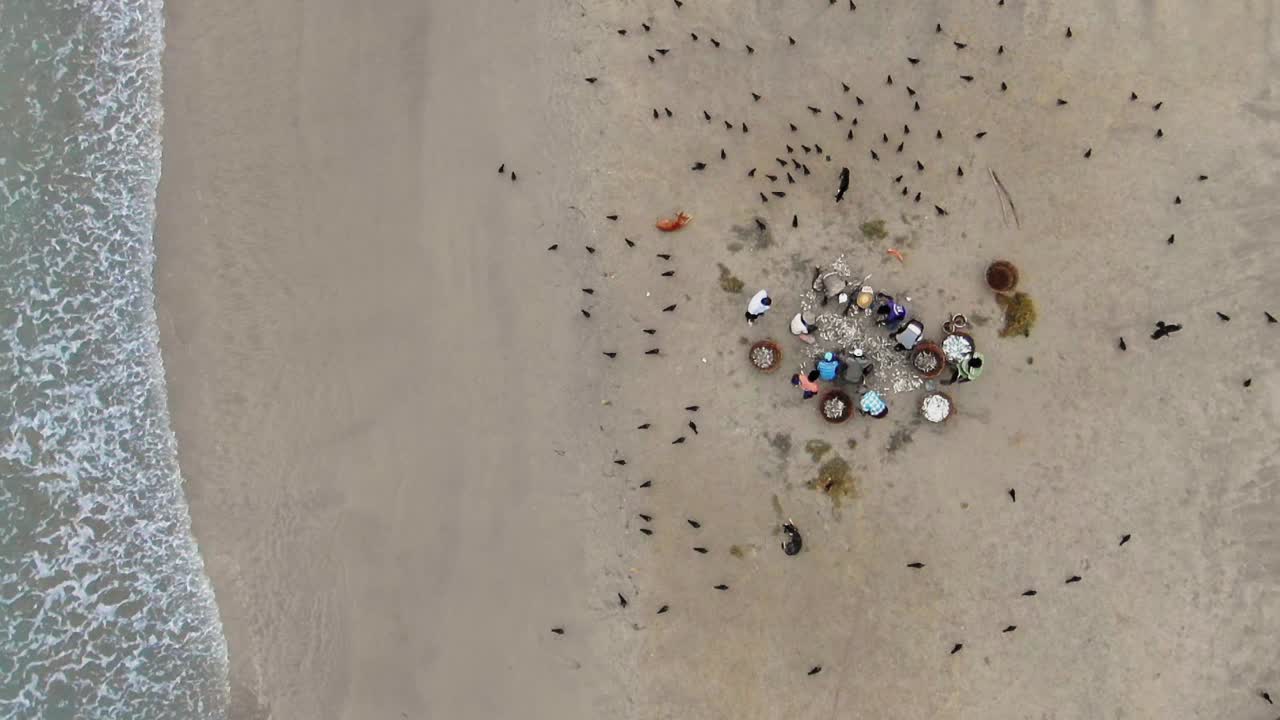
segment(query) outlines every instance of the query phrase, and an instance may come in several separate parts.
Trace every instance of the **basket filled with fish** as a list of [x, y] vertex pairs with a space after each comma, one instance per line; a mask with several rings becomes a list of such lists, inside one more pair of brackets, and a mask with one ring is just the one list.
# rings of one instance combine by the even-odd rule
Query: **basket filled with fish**
[[843, 423], [852, 415], [854, 406], [851, 397], [842, 390], [830, 390], [819, 397], [819, 411], [824, 420], [831, 423]]
[[925, 395], [921, 402], [921, 414], [924, 419], [933, 423], [941, 423], [945, 422], [954, 414], [955, 406], [950, 396], [942, 392], [933, 392]]
[[771, 373], [781, 366], [782, 352], [776, 341], [765, 339], [757, 342], [750, 347], [749, 358], [753, 366], [758, 370], [765, 373]]
[[926, 341], [918, 343], [912, 351], [910, 357], [912, 367], [925, 378], [935, 378], [941, 374], [946, 365], [947, 359], [942, 348], [933, 342]]

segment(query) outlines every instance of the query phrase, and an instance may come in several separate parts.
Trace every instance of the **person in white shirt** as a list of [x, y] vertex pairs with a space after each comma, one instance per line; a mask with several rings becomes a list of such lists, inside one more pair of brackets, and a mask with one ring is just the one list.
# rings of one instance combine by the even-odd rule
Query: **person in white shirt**
[[792, 319], [790, 325], [790, 331], [802, 341], [808, 344], [814, 344], [817, 340], [811, 335], [816, 326], [812, 318], [806, 313], [801, 312], [795, 315]]
[[750, 325], [769, 310], [772, 302], [766, 290], [763, 289], [758, 292], [749, 300], [745, 316]]

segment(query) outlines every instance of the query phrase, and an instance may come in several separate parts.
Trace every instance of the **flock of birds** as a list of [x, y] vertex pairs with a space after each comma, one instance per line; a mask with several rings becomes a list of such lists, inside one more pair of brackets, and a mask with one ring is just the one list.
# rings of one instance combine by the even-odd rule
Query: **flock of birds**
[[[878, 167], [909, 203], [929, 203], [938, 217], [950, 215], [941, 198], [927, 198], [924, 189], [912, 185], [932, 172], [951, 174], [958, 183], [966, 177], [963, 163], [938, 169], [928, 167], [911, 149], [920, 143], [944, 143], [956, 136], [980, 143], [990, 132], [984, 128], [968, 128], [960, 133], [931, 123], [922, 103], [928, 99], [912, 85], [912, 70], [922, 64], [920, 56], [904, 56], [898, 78], [887, 73], [882, 85], [898, 93], [902, 117], [890, 128], [871, 130], [859, 124], [859, 110], [868, 107], [872, 97], [844, 81], [829, 102], [809, 104], [797, 110], [803, 117], [782, 119], [793, 138], [771, 153], [768, 162], [743, 170], [761, 204], [785, 203], [793, 186], [802, 186], [812, 175], [833, 183], [834, 202], [841, 202], [849, 188], [851, 169], [833, 161], [833, 150], [837, 156], [849, 156], [848, 143], [867, 142], [863, 155], [871, 165], [860, 176], [872, 175]], [[1006, 56], [1005, 45], [981, 49], [947, 32], [940, 23], [934, 26], [932, 35], [940, 42], [948, 42], [967, 65], [976, 65], [978, 52], [990, 59]], [[727, 117], [699, 108], [705, 127], [739, 139], [752, 131], [747, 119]], [[756, 55], [757, 47], [741, 42], [739, 48], [714, 36], [688, 32], [685, 43], [705, 43], [715, 50]], [[715, 162], [729, 163], [729, 151], [717, 141], [705, 159], [696, 159], [689, 167], [690, 172], [703, 173]], [[651, 19], [631, 28], [615, 28], [616, 35], [624, 38], [651, 37], [656, 21]], [[785, 555], [799, 553], [800, 531], [788, 522], [782, 529]], [[652, 47], [640, 51], [649, 65], [664, 62], [674, 51], [672, 47]], [[1182, 324], [1159, 321], [1150, 337], [1158, 341], [1182, 330]], [[650, 107], [647, 114], [657, 123], [676, 116], [670, 107]], [[747, 108], [769, 108], [769, 98], [752, 90]], [[642, 535], [653, 535], [653, 514], [639, 511]], [[968, 84], [984, 82], [969, 72], [957, 73], [956, 81]], [[1065, 576], [1062, 586], [1072, 586], [1085, 581], [1079, 574]], [[963, 651], [965, 642], [955, 640], [946, 651], [953, 656]], [[516, 183], [517, 174], [503, 163], [497, 171]], [[1019, 594], [1028, 599], [1039, 597], [1044, 591], [1028, 587]], [[912, 572], [926, 571], [926, 562], [914, 561], [905, 565]], [[779, 40], [779, 46], [794, 47], [800, 42], [791, 35]], [[632, 602], [620, 591], [616, 598], [619, 608], [628, 608]], [[791, 228], [800, 228], [801, 218], [797, 212], [789, 212]], [[1152, 132], [1152, 142], [1160, 142], [1167, 134], [1157, 126]], [[1001, 634], [1017, 632], [1018, 624], [1001, 623]], [[1003, 79], [998, 84], [1000, 94], [1017, 92]], [[703, 527], [697, 519], [686, 518], [687, 525], [696, 533]], [[610, 360], [617, 359], [619, 351], [608, 348], [601, 353]], [[763, 232], [769, 226], [764, 218], [755, 217], [756, 227]], [[658, 615], [666, 614], [672, 607], [664, 602], [655, 608]], [[693, 553], [706, 554], [710, 550], [702, 544], [691, 546]], [[662, 306], [660, 313], [675, 313], [677, 302]], [[1133, 537], [1127, 533], [1120, 536], [1117, 547], [1124, 547]], [[1159, 113], [1164, 101], [1158, 100], [1150, 104], [1150, 112]], [[666, 265], [674, 259], [668, 252], [655, 255]], [[707, 586], [720, 593], [731, 589], [725, 583]], [[581, 292], [587, 299], [596, 295], [593, 287], [582, 287]], [[1080, 150], [1083, 161], [1093, 157], [1093, 147]], [[658, 327], [639, 328], [647, 336], [658, 335]], [[670, 279], [677, 272], [667, 266], [659, 275]], [[777, 117], [752, 118], [753, 123], [776, 122]], [[684, 444], [689, 436], [681, 433], [670, 444]], [[1071, 27], [1062, 29], [1066, 41], [1076, 36]], [[689, 418], [685, 426], [698, 435], [697, 423]], [[815, 663], [806, 674], [819, 674], [824, 666]], [[584, 78], [593, 87], [602, 80], [598, 75]], [[1067, 98], [1056, 98], [1055, 108], [1069, 106]], [[586, 320], [594, 316], [586, 305], [579, 310]], [[1196, 183], [1210, 180], [1205, 173], [1194, 173]], [[644, 351], [646, 355], [661, 355], [661, 349], [656, 346]], [[1128, 103], [1140, 102], [1138, 92], [1129, 92]], [[636, 248], [636, 241], [623, 237], [627, 250]], [[1016, 489], [1008, 489], [1009, 502], [1017, 502]], [[654, 427], [648, 421], [635, 428], [643, 432]], [[567, 632], [562, 625], [550, 630], [560, 636]], [[599, 248], [585, 245], [585, 252], [594, 256]], [[1260, 690], [1259, 697], [1272, 704], [1270, 694]], [[680, 0], [672, 0], [675, 13], [685, 4]], [[612, 463], [627, 466], [627, 459], [618, 456]], [[1216, 316], [1224, 323], [1232, 318], [1219, 311]], [[1117, 343], [1121, 352], [1128, 348], [1122, 336]], [[689, 414], [698, 412], [698, 405], [684, 407]], [[848, 12], [857, 11], [855, 2], [848, 0]], [[618, 214], [608, 214], [605, 219], [617, 223]], [[1278, 322], [1269, 312], [1264, 314], [1268, 323]], [[644, 481], [638, 489], [652, 488], [652, 481]], [[675, 38], [665, 37], [661, 44], [675, 43]], [[1174, 196], [1173, 204], [1182, 204], [1181, 194]], [[1175, 243], [1175, 234], [1168, 235], [1167, 244]], [[557, 252], [559, 243], [546, 248]], [[1016, 213], [1006, 191], [1005, 199]], [[652, 325], [659, 325], [656, 312]]]

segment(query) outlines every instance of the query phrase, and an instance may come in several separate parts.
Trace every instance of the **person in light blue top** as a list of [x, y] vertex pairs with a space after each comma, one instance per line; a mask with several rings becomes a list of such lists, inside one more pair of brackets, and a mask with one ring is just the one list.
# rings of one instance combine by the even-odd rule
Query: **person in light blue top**
[[868, 391], [862, 395], [860, 406], [863, 413], [877, 419], [881, 419], [887, 416], [887, 405], [878, 393], [874, 391]]
[[824, 381], [834, 381], [840, 368], [840, 362], [832, 352], [826, 352], [818, 362], [817, 367], [820, 379]]

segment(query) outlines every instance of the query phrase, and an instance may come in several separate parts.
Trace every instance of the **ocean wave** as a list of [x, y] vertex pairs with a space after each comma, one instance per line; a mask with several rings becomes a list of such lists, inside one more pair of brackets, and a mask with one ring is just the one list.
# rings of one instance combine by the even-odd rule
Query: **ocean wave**
[[6, 388], [0, 400], [0, 718], [216, 718], [225, 715], [228, 694], [226, 647], [212, 592], [191, 534], [166, 404], [152, 289], [154, 204], [161, 152], [160, 60], [163, 47], [161, 2], [145, 0], [56, 1], [0, 5], [0, 380]]

